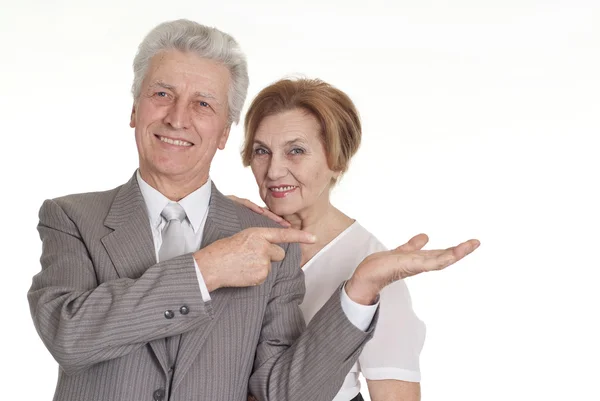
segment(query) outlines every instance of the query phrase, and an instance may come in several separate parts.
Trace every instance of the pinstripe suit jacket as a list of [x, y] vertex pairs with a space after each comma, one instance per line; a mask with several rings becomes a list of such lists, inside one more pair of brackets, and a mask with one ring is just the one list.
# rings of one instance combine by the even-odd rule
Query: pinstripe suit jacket
[[[286, 258], [275, 264], [263, 285], [243, 288], [221, 288], [211, 293], [211, 301], [203, 303], [191, 253], [157, 264], [151, 231], [143, 199], [134, 175], [128, 183], [109, 191], [74, 195], [45, 201], [40, 210], [38, 228], [43, 245], [41, 260], [42, 269], [34, 278], [28, 297], [35, 326], [44, 343], [59, 364], [59, 375], [54, 400], [75, 401], [246, 400], [248, 389], [260, 400], [331, 400], [366, 342], [371, 337], [374, 325], [365, 333], [355, 328], [344, 315], [337, 291], [306, 329], [298, 304], [304, 296], [304, 277], [299, 267], [300, 251], [297, 244], [285, 245]], [[252, 226], [275, 226], [272, 222], [230, 201], [213, 186], [202, 247]], [[178, 352], [171, 356], [164, 341], [167, 336], [177, 340]], [[174, 311], [175, 317], [167, 319], [164, 311]], [[190, 310], [186, 315], [179, 312], [184, 304]]]

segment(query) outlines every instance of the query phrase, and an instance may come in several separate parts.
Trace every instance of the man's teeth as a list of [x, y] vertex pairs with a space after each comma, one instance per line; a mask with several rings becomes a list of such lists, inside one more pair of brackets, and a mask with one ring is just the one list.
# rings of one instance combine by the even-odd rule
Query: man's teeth
[[174, 145], [188, 147], [193, 145], [189, 142], [180, 140], [175, 140], [168, 138], [160, 136], [159, 135], [159, 139], [164, 142], [170, 144]]
[[274, 192], [283, 192], [291, 190], [297, 187], [293, 186], [287, 186], [285, 187], [273, 187], [269, 189]]

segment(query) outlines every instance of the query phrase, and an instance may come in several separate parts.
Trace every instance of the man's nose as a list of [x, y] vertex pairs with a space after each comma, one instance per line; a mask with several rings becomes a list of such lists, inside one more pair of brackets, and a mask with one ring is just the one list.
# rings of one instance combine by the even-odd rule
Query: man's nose
[[190, 111], [187, 103], [181, 100], [178, 100], [170, 107], [164, 119], [165, 123], [169, 125], [175, 129], [185, 129], [189, 128], [191, 119], [190, 118]]

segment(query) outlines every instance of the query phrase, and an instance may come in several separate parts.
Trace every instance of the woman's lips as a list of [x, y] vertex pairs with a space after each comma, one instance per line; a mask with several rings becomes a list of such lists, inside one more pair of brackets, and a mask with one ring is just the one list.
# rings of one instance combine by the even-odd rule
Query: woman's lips
[[287, 196], [298, 188], [297, 186], [289, 185], [280, 185], [282, 186], [278, 186], [268, 187], [268, 188], [271, 194], [274, 198], [283, 198]]

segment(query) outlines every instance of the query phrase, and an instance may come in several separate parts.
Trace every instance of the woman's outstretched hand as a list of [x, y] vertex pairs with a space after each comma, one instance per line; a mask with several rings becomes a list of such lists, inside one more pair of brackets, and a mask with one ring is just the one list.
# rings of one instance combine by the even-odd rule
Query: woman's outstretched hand
[[426, 234], [418, 234], [406, 243], [392, 250], [374, 253], [364, 259], [346, 284], [346, 291], [349, 297], [357, 303], [367, 305], [375, 303], [381, 290], [388, 285], [396, 281], [425, 272], [440, 270], [458, 261], [474, 251], [481, 244], [478, 240], [472, 239], [450, 248], [442, 250], [421, 250], [429, 240]]

